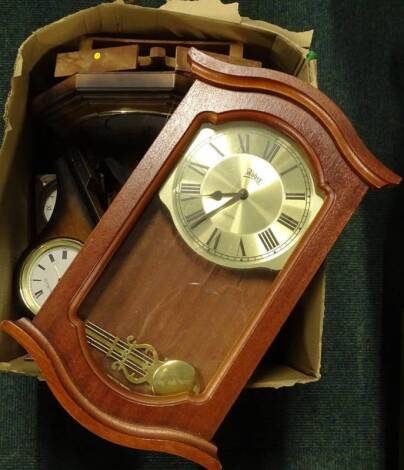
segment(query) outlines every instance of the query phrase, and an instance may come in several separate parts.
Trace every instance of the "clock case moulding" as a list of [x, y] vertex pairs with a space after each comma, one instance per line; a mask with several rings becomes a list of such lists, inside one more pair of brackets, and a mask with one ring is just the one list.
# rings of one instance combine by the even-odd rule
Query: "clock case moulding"
[[[3, 262], [0, 287], [0, 320], [18, 318], [22, 315], [21, 306], [15, 302], [13, 282], [15, 262], [34, 241], [31, 225], [30, 186], [31, 159], [35, 157], [32, 130], [26, 111], [29, 91], [35, 95], [50, 85], [53, 76], [56, 53], [76, 49], [83, 34], [117, 36], [128, 34], [132, 36], [159, 37], [170, 39], [183, 38], [197, 40], [201, 38], [237, 42], [241, 38], [248, 47], [260, 48], [267, 59], [265, 65], [296, 76], [316, 86], [316, 60], [305, 61], [312, 37], [312, 32], [294, 33], [264, 22], [241, 18], [237, 10], [237, 4], [225, 5], [218, 0], [197, 1], [168, 2], [161, 9], [147, 8], [120, 3], [106, 4], [80, 11], [36, 31], [21, 45], [16, 61], [11, 90], [6, 105], [4, 142], [1, 150], [0, 185], [0, 223], [3, 228], [0, 232], [0, 252]], [[324, 274], [320, 272], [310, 285], [277, 341], [277, 357], [275, 361], [265, 357], [249, 385], [253, 387], [279, 387], [316, 381], [320, 376], [321, 340], [325, 284]], [[0, 371], [19, 373], [41, 377], [38, 367], [9, 336], [0, 331]]]
[[[192, 71], [196, 78], [193, 86], [91, 235], [64, 278], [33, 321], [24, 318], [14, 322], [4, 321], [1, 327], [19, 342], [37, 361], [49, 386], [59, 401], [72, 416], [89, 430], [113, 442], [130, 447], [168, 452], [190, 459], [209, 469], [221, 469], [216, 447], [211, 443], [212, 437], [318, 269], [337, 238], [369, 188], [379, 188], [400, 183], [400, 178], [381, 164], [367, 149], [341, 110], [324, 95], [293, 77], [274, 71], [236, 66], [221, 62], [193, 49], [190, 53]], [[250, 316], [224, 352], [214, 346], [226, 332], [219, 320], [211, 323], [221, 329], [214, 341], [209, 337], [211, 352], [220, 356], [218, 365], [199, 395], [186, 394], [162, 397], [150, 396], [123, 390], [94, 361], [85, 340], [84, 324], [78, 314], [92, 315], [92, 303], [86, 304], [92, 293], [108, 285], [108, 279], [119, 278], [121, 270], [109, 271], [109, 265], [125, 269], [127, 257], [120, 250], [142, 224], [141, 217], [197, 130], [203, 122], [219, 123], [234, 120], [255, 120], [277, 128], [299, 143], [308, 156], [319, 188], [324, 196], [323, 206], [281, 271], [276, 276], [260, 308]], [[231, 312], [223, 308], [219, 312], [232, 322]], [[199, 330], [192, 331], [192, 325], [188, 332], [197, 341]], [[142, 240], [141, 236], [131, 241], [133, 249]], [[102, 314], [106, 319], [110, 312], [106, 310]]]

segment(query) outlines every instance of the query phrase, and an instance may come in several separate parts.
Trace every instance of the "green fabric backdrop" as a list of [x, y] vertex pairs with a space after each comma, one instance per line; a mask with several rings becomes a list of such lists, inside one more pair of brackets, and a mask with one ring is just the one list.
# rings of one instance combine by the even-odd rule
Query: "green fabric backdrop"
[[[328, 279], [322, 375], [321, 382], [287, 389], [244, 391], [217, 435], [225, 469], [286, 469], [313, 470], [344, 469], [397, 469], [398, 438], [399, 336], [400, 310], [403, 304], [403, 188], [369, 194], [332, 251], [327, 264]], [[315, 29], [314, 49], [319, 55], [319, 85], [348, 115], [372, 151], [385, 163], [399, 173], [404, 174], [403, 142], [404, 138], [404, 2], [400, 0], [277, 0], [240, 0], [241, 15], [268, 20], [292, 30]], [[134, 469], [195, 469], [195, 465], [166, 455], [140, 452], [121, 448], [101, 440], [80, 427], [59, 407], [44, 385], [33, 379], [10, 375], [0, 375], [0, 470], [82, 470], [99, 470], [116, 466]], [[0, 97], [5, 98], [17, 49], [22, 40], [35, 29], [74, 11], [97, 4], [95, 0], [0, 0], [0, 60], [1, 66]], [[137, 1], [145, 6], [160, 6], [163, 1]]]

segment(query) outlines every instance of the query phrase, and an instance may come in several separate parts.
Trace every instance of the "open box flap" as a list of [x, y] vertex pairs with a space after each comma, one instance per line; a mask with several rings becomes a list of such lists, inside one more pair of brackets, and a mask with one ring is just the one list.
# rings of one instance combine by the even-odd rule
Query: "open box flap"
[[[236, 2], [229, 4], [224, 4], [219, 0], [201, 0], [197, 1], [181, 0], [167, 0], [165, 4], [159, 9], [163, 10], [215, 19], [220, 19], [222, 21], [227, 21], [240, 24], [265, 31], [269, 31], [274, 32], [278, 35], [288, 39], [297, 45], [303, 48], [309, 48], [311, 44], [313, 35], [313, 30], [302, 32], [293, 32], [272, 24], [268, 22], [260, 20], [256, 20], [246, 17], [241, 17], [239, 11], [239, 4]], [[118, 0], [117, 3], [123, 3], [123, 0]]]

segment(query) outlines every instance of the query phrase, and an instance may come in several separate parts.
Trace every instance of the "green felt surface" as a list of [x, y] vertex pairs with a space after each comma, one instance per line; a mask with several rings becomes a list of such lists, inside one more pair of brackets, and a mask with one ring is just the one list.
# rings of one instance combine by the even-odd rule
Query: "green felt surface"
[[[369, 194], [335, 246], [327, 262], [328, 278], [322, 377], [318, 383], [279, 390], [245, 390], [218, 433], [216, 440], [225, 469], [264, 469], [309, 470], [360, 469], [373, 470], [398, 468], [399, 327], [403, 296], [403, 188]], [[392, 169], [404, 175], [404, 73], [404, 1], [355, 0], [240, 0], [242, 15], [267, 20], [293, 30], [315, 29], [314, 49], [318, 54], [320, 87], [344, 110], [372, 151]], [[7, 470], [98, 470], [114, 466], [133, 469], [193, 469], [197, 466], [170, 456], [124, 449], [101, 440], [79, 427], [55, 402], [44, 384], [38, 384], [35, 379], [0, 374], [0, 470]], [[0, 0], [0, 65], [0, 98], [5, 98], [18, 45], [32, 30], [77, 10], [98, 3], [90, 0]], [[162, 1], [138, 1], [140, 5], [159, 6]]]

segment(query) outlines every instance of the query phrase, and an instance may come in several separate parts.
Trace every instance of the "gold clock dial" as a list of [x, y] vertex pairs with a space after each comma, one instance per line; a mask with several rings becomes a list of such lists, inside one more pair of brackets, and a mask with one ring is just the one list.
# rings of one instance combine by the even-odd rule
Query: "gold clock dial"
[[324, 202], [318, 193], [307, 157], [299, 146], [283, 134], [265, 125], [252, 122], [233, 122], [217, 126], [206, 124], [202, 127], [172, 174], [160, 192], [160, 198], [169, 209], [175, 225], [184, 240], [192, 249], [205, 258], [220, 265], [233, 268], [248, 268], [265, 267], [271, 269], [280, 269]]
[[82, 247], [82, 243], [76, 240], [68, 238], [54, 238], [33, 249], [24, 261], [21, 267], [19, 279], [19, 288], [20, 296], [25, 305], [32, 313], [36, 314], [49, 296]]

